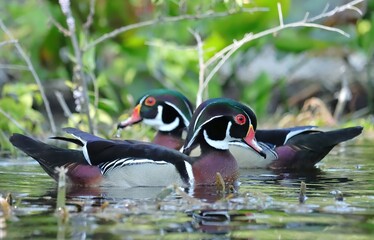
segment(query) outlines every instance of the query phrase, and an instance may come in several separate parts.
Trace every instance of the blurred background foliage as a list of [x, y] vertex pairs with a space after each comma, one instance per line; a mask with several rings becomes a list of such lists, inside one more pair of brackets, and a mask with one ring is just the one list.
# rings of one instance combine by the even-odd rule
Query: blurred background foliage
[[[137, 98], [150, 88], [169, 88], [179, 90], [195, 103], [198, 86], [199, 69], [196, 42], [191, 30], [199, 33], [204, 43], [204, 60], [207, 60], [220, 50], [250, 32], [257, 33], [279, 25], [276, 1], [260, 0], [214, 0], [210, 1], [164, 0], [116, 0], [112, 1], [94, 0], [94, 13], [91, 24], [87, 25], [91, 0], [71, 1], [71, 7], [83, 56], [84, 71], [89, 80], [88, 84], [91, 112], [97, 133], [111, 138], [115, 131], [116, 123], [126, 117]], [[328, 126], [360, 124], [373, 131], [374, 94], [374, 1], [366, 1], [356, 6], [365, 14], [361, 17], [355, 11], [345, 11], [318, 22], [342, 29], [350, 34], [350, 38], [320, 29], [306, 28], [293, 28], [249, 42], [239, 49], [222, 67], [209, 84], [208, 97], [226, 96], [240, 100], [252, 106], [258, 115], [261, 127], [279, 127], [304, 124], [314, 124]], [[62, 12], [58, 1], [48, 0], [15, 0], [2, 2], [0, 9], [0, 18], [28, 54], [45, 89], [58, 127], [73, 126], [88, 130], [87, 119], [76, 111], [73, 94], [76, 84], [73, 80], [75, 57], [70, 39], [56, 25], [66, 28], [66, 17]], [[20, 56], [4, 31], [0, 31], [0, 145], [3, 150], [9, 149], [8, 137], [13, 132], [26, 132], [39, 136], [51, 136], [51, 130], [44, 112], [43, 102], [34, 79]], [[312, 16], [323, 12], [327, 2], [323, 0], [313, 1], [281, 0], [283, 15], [286, 23], [303, 19], [307, 11]], [[121, 27], [155, 19], [154, 24], [124, 32], [87, 49], [87, 45], [103, 35]], [[166, 17], [205, 14], [209, 12], [221, 12], [225, 16], [200, 18], [169, 22], [162, 20]], [[348, 89], [351, 94], [341, 112], [336, 113], [337, 95], [342, 89]], [[151, 135], [146, 127], [133, 126], [134, 131], [126, 133], [127, 138]], [[60, 92], [70, 111], [63, 110], [55, 95], [56, 91]], [[348, 2], [344, 0], [329, 1], [329, 9]], [[255, 7], [267, 10], [249, 13], [244, 10]]]

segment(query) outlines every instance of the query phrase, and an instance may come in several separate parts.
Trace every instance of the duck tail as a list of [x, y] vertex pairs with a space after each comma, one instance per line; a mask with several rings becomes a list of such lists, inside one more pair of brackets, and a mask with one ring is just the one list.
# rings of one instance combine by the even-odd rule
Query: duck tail
[[67, 166], [72, 163], [76, 163], [87, 164], [82, 151], [69, 149], [65, 149], [50, 145], [47, 144], [24, 135], [15, 133], [9, 139], [12, 144], [19, 149], [28, 155], [36, 160], [49, 176], [56, 180], [58, 179], [58, 175], [55, 170], [56, 167]]
[[363, 129], [360, 125], [359, 126], [346, 128], [323, 132], [324, 131], [311, 131], [296, 135], [288, 140], [285, 145], [280, 147], [276, 150], [279, 156], [279, 160], [274, 162], [270, 167], [275, 169], [280, 168], [291, 168], [296, 169], [305, 168], [303, 169], [313, 168], [315, 164], [322, 160], [337, 144], [347, 141], [361, 134]]
[[362, 133], [363, 128], [360, 126], [355, 126], [357, 127], [352, 127], [323, 132], [321, 131], [312, 132], [308, 132], [304, 134], [297, 135], [290, 139], [287, 143], [295, 144], [297, 146], [304, 146], [311, 149], [316, 149], [332, 148], [338, 144], [349, 140], [357, 136]]

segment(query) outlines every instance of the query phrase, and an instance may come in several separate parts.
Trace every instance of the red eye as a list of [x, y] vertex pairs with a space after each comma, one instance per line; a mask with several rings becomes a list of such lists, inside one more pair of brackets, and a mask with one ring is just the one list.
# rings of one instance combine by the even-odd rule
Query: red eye
[[246, 123], [246, 119], [244, 115], [243, 114], [239, 114], [235, 116], [235, 122], [240, 125], [244, 125]]
[[148, 97], [145, 101], [145, 105], [150, 106], [151, 106], [155, 105], [156, 101], [157, 100], [153, 97]]

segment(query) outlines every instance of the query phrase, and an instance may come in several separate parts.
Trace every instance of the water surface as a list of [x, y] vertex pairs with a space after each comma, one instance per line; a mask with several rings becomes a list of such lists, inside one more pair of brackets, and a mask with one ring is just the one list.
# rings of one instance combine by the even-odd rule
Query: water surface
[[[241, 185], [236, 189], [230, 189], [225, 192], [219, 191], [216, 187], [200, 189], [188, 189], [184, 191], [174, 187], [164, 188], [139, 188], [125, 189], [116, 187], [94, 188], [70, 188], [68, 194], [65, 218], [56, 213], [56, 183], [46, 175], [36, 162], [30, 158], [8, 159], [0, 159], [0, 193], [4, 197], [10, 192], [13, 199], [10, 215], [6, 216], [0, 212], [0, 238], [14, 239], [21, 238], [45, 239], [49, 238], [88, 239], [98, 238], [113, 239], [152, 239], [156, 238], [177, 239], [227, 239], [231, 238], [280, 239], [372, 239], [374, 232], [374, 144], [371, 142], [354, 145], [350, 143], [335, 148], [318, 166], [315, 171], [293, 173], [289, 172], [274, 172], [266, 170], [242, 170], [240, 179]], [[303, 205], [299, 203], [300, 182], [306, 182], [306, 199]]]

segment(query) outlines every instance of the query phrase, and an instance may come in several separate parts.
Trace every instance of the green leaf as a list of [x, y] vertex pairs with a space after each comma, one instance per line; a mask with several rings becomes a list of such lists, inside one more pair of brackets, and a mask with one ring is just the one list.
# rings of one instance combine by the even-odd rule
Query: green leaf
[[112, 112], [116, 113], [120, 110], [119, 109], [115, 101], [109, 100], [111, 99], [100, 98], [99, 101], [99, 109], [104, 110], [107, 112]]
[[84, 66], [88, 72], [93, 72], [96, 68], [95, 50], [94, 46], [87, 51], [84, 52], [82, 61]]
[[251, 106], [256, 113], [256, 115], [260, 118], [266, 115], [268, 103], [269, 103], [271, 96], [273, 84], [272, 79], [265, 73], [261, 73], [255, 80], [255, 81], [250, 84], [243, 89], [242, 95], [242, 99]]

